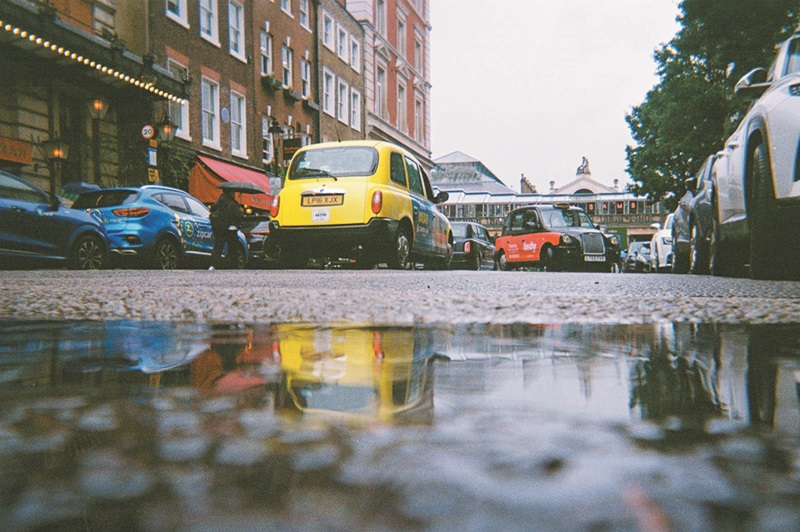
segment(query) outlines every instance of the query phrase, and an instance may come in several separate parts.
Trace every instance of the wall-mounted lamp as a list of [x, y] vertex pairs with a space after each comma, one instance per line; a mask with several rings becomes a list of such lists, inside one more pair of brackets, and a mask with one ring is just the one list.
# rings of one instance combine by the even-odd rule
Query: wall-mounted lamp
[[172, 141], [176, 135], [177, 126], [171, 122], [168, 115], [164, 120], [157, 125], [158, 133], [160, 140], [165, 141]]
[[103, 120], [107, 113], [109, 107], [109, 103], [105, 100], [101, 98], [95, 98], [89, 102], [89, 111], [92, 119], [99, 120]]
[[66, 160], [69, 155], [69, 144], [65, 141], [57, 137], [43, 142], [42, 145], [47, 158], [52, 161]]

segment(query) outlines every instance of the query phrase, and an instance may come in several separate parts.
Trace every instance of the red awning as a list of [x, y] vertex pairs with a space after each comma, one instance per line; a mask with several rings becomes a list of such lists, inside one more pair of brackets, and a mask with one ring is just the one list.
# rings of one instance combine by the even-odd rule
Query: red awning
[[196, 163], [189, 176], [189, 193], [207, 204], [215, 203], [221, 192], [217, 187], [222, 181], [233, 182], [246, 182], [260, 186], [268, 194], [252, 194], [236, 193], [236, 197], [239, 203], [268, 211], [272, 200], [270, 193], [270, 180], [265, 174], [237, 165], [198, 155]]

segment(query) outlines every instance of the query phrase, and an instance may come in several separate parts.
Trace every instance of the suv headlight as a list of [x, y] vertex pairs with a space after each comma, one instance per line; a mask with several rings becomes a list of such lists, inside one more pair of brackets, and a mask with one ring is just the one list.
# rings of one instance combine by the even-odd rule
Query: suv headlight
[[562, 234], [561, 237], [561, 242], [566, 245], [571, 245], [575, 240], [575, 238], [568, 234]]
[[618, 246], [619, 244], [619, 238], [615, 236], [610, 236], [609, 239], [609, 243], [613, 246]]

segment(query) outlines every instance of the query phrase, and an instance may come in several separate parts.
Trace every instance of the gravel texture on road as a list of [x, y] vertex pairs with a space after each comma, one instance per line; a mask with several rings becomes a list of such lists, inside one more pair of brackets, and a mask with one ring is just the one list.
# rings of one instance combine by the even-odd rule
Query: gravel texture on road
[[96, 272], [78, 272], [59, 270], [3, 271], [0, 277], [0, 316], [13, 318], [165, 320], [187, 322], [335, 322], [409, 325], [416, 323], [642, 323], [658, 321], [679, 321], [741, 323], [792, 323], [800, 321], [800, 283], [678, 275], [553, 273], [525, 272], [288, 270], [198, 271], [111, 270]]

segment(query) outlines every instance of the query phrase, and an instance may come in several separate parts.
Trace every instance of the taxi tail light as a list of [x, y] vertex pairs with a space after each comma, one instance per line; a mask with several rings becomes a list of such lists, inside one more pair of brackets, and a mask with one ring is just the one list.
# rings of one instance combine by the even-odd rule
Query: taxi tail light
[[113, 209], [112, 212], [115, 216], [122, 217], [138, 218], [142, 217], [146, 215], [151, 211], [147, 208], [136, 207], [132, 207], [128, 208]]
[[464, 245], [464, 252], [466, 253], [470, 253], [471, 249], [471, 244], [468, 240]]
[[277, 216], [279, 211], [280, 203], [280, 198], [277, 194], [275, 197], [274, 195], [270, 208], [270, 215], [273, 217]]
[[382, 192], [379, 190], [374, 190], [371, 201], [371, 209], [374, 214], [378, 214], [382, 208]]

